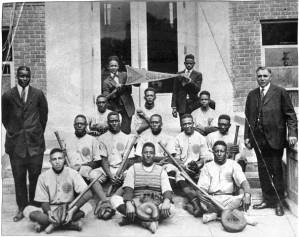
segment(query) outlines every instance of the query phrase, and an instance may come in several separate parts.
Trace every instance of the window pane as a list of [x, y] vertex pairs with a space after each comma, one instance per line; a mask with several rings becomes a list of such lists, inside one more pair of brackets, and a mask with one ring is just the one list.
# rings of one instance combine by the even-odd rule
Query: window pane
[[[8, 40], [9, 32], [9, 28], [7, 27], [3, 28], [2, 29], [2, 61], [12, 61], [12, 45], [10, 49], [9, 48], [9, 38]], [[9, 49], [9, 53], [8, 55], [8, 51]]]
[[298, 52], [297, 48], [285, 48], [281, 47], [283, 48], [265, 48], [265, 58], [266, 66], [272, 67], [283, 66], [297, 66], [298, 64]]
[[[147, 29], [148, 57], [148, 69], [154, 71], [173, 73], [176, 73], [178, 69], [177, 42], [177, 7], [176, 3], [168, 2], [147, 2]], [[172, 92], [173, 79], [171, 79], [161, 81], [149, 83], [151, 87], [154, 87], [159, 93]]]
[[268, 22], [262, 22], [262, 41], [263, 45], [282, 45], [297, 44], [297, 21], [289, 22], [284, 22], [280, 21], [274, 22], [276, 21], [272, 21]]
[[106, 77], [108, 72], [107, 67], [107, 61], [109, 56], [115, 55], [119, 57], [120, 61], [120, 71], [125, 71], [125, 65], [131, 65], [131, 47], [130, 14], [130, 2], [109, 2], [105, 3], [101, 2], [101, 41], [102, 80], [103, 81]]

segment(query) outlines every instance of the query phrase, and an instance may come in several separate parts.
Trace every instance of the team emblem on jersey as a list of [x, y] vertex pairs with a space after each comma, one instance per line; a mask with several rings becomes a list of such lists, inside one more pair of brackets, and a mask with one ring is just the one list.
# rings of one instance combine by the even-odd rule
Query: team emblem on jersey
[[64, 193], [68, 193], [71, 192], [72, 188], [72, 185], [69, 183], [65, 183], [62, 185], [62, 189]]
[[116, 149], [119, 151], [123, 151], [124, 149], [124, 144], [122, 143], [117, 143], [116, 145]]
[[81, 151], [83, 156], [89, 156], [91, 152], [89, 148], [88, 147], [84, 147], [84, 149], [83, 147]]
[[194, 144], [192, 147], [192, 149], [193, 153], [197, 154], [201, 153], [201, 151], [202, 145]]

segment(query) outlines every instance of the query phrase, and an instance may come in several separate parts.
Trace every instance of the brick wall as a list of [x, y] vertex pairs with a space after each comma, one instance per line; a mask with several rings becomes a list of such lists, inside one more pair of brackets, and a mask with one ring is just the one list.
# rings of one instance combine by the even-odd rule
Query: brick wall
[[[19, 66], [24, 65], [31, 67], [32, 74], [31, 85], [41, 89], [46, 93], [46, 52], [45, 29], [45, 8], [44, 3], [25, 3], [20, 17], [15, 36], [13, 44], [13, 59], [15, 72]], [[3, 13], [2, 26], [9, 26], [11, 12], [13, 8], [13, 3], [8, 3], [3, 5]], [[18, 18], [20, 14], [21, 7], [21, 3], [17, 3], [14, 18], [13, 24], [16, 28]]]
[[231, 45], [230, 49], [231, 57], [231, 70], [235, 88], [236, 88], [234, 96], [234, 111], [239, 112], [244, 111], [245, 102], [248, 92], [257, 86], [255, 78], [255, 70], [261, 63], [261, 29], [260, 20], [273, 19], [279, 19], [298, 18], [297, 4], [297, 0], [262, 0], [264, 1], [248, 2], [230, 2], [230, 30], [231, 34], [230, 37]]

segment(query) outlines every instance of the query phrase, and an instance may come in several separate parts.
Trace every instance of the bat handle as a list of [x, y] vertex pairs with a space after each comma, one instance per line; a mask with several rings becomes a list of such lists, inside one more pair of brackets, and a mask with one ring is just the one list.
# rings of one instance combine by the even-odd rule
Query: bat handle
[[49, 224], [45, 230], [46, 233], [48, 234], [52, 233], [52, 232], [55, 228], [56, 226], [52, 223], [50, 224]]

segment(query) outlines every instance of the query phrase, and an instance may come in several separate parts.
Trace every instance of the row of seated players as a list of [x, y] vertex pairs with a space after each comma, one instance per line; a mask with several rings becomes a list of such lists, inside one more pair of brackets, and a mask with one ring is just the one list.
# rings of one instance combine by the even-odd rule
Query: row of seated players
[[[70, 202], [74, 199], [74, 192], [80, 193], [87, 184], [78, 177], [82, 177], [88, 183], [100, 175], [99, 179], [94, 184], [91, 189], [98, 201], [94, 211], [95, 215], [100, 219], [110, 219], [117, 210], [128, 217], [126, 220], [132, 220], [134, 215], [133, 207], [138, 201], [131, 202], [136, 196], [141, 203], [151, 197], [153, 201], [162, 211], [162, 216], [166, 217], [170, 215], [170, 203], [172, 199], [172, 191], [168, 179], [172, 181], [172, 186], [180, 189], [188, 201], [187, 210], [195, 216], [200, 216], [210, 208], [201, 205], [196, 193], [187, 183], [158, 144], [160, 141], [180, 163], [191, 177], [196, 181], [200, 180], [201, 186], [213, 195], [217, 195], [225, 207], [239, 206], [242, 200], [247, 206], [250, 204], [249, 185], [239, 164], [230, 159], [223, 163], [224, 159], [239, 155], [240, 143], [232, 145], [233, 137], [229, 132], [230, 124], [230, 118], [227, 114], [219, 116], [218, 123], [219, 130], [212, 133], [205, 137], [195, 130], [192, 114], [186, 114], [180, 118], [183, 131], [173, 138], [166, 134], [162, 129], [162, 116], [155, 114], [149, 117], [149, 128], [141, 133], [136, 145], [129, 155], [128, 170], [120, 177], [116, 176], [116, 172], [121, 165], [124, 153], [133, 135], [128, 135], [120, 131], [120, 115], [116, 112], [109, 112], [107, 116], [107, 129], [98, 136], [92, 136], [88, 134], [88, 119], [83, 115], [77, 115], [74, 120], [74, 126], [75, 132], [72, 136], [65, 139], [66, 149], [71, 166], [64, 168], [67, 172], [56, 171], [61, 165], [58, 160], [62, 154], [55, 152], [51, 154], [51, 162], [53, 169], [41, 174], [36, 188], [35, 201], [47, 204], [40, 207], [26, 207], [25, 215], [38, 224], [36, 229], [40, 230], [53, 221], [53, 209], [61, 203]], [[72, 226], [79, 219], [87, 214], [91, 210], [87, 202], [90, 197], [90, 193], [86, 193], [78, 204], [69, 211], [65, 222]], [[119, 189], [110, 201], [101, 185], [108, 181], [125, 187]], [[164, 167], [152, 169], [153, 163], [146, 165], [146, 146], [150, 146], [154, 155], [150, 155], [156, 167]], [[155, 232], [158, 225], [156, 219], [145, 221], [144, 226]], [[235, 182], [244, 192], [237, 196], [237, 203], [233, 195]], [[140, 181], [138, 193], [133, 185]], [[215, 151], [215, 146], [221, 140], [219, 146], [220, 152]], [[221, 156], [221, 161], [217, 163], [213, 159]], [[155, 180], [157, 175], [157, 182], [146, 182]], [[165, 205], [163, 200], [170, 200]], [[140, 168], [140, 160], [142, 161], [141, 166], [145, 169]], [[138, 177], [138, 181], [131, 181]], [[215, 164], [211, 168], [209, 164]], [[140, 176], [136, 175], [140, 171]]]

